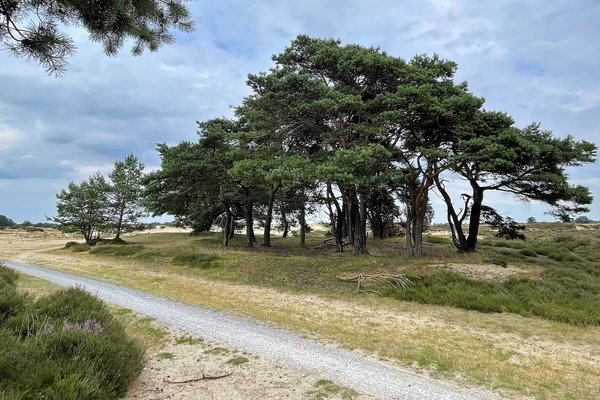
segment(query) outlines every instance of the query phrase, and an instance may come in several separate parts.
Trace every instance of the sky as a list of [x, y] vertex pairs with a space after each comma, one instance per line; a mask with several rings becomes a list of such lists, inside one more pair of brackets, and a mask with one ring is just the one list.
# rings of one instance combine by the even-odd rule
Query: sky
[[[186, 2], [196, 26], [194, 33], [176, 33], [176, 43], [138, 57], [130, 55], [130, 42], [114, 57], [105, 57], [100, 44], [89, 41], [86, 31], [69, 27], [78, 51], [69, 61], [67, 72], [59, 78], [48, 76], [36, 62], [15, 58], [0, 49], [0, 213], [18, 221], [40, 222], [55, 214], [56, 194], [71, 181], [80, 182], [96, 171], [109, 172], [114, 162], [133, 152], [150, 170], [160, 167], [160, 160], [155, 149], [157, 143], [175, 144], [183, 140], [196, 140], [196, 121], [233, 114], [231, 107], [239, 104], [250, 92], [245, 83], [247, 74], [265, 71], [273, 66], [271, 55], [279, 53], [299, 34], [380, 48], [393, 56], [409, 59], [418, 54], [437, 54], [458, 63], [457, 81], [468, 81], [471, 92], [486, 99], [485, 109], [510, 113], [520, 128], [536, 121], [559, 137], [569, 135], [600, 145], [600, 0], [489, 0], [485, 1], [437, 0], [419, 1], [279, 0], [201, 0]], [[545, 205], [535, 202], [525, 203], [511, 196], [490, 193], [483, 202], [520, 222], [532, 216], [538, 220], [551, 220]], [[568, 170], [572, 183], [588, 186], [596, 199], [587, 217], [600, 221], [600, 167], [598, 163]], [[445, 222], [445, 210], [439, 195], [432, 194], [437, 222]], [[456, 197], [465, 183], [455, 182], [453, 192]]]

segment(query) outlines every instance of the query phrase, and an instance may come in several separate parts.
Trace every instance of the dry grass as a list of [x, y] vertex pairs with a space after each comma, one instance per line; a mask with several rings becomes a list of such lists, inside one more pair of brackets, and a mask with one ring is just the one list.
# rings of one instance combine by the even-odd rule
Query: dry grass
[[[304, 335], [359, 350], [399, 365], [461, 382], [498, 389], [507, 394], [545, 399], [600, 399], [600, 327], [581, 326], [505, 313], [487, 314], [454, 308], [405, 302], [369, 294], [356, 294], [354, 284], [346, 284], [335, 278], [338, 273], [429, 273], [441, 265], [482, 266], [494, 267], [493, 258], [500, 257], [523, 278], [541, 279], [543, 270], [556, 267], [556, 261], [521, 254], [522, 250], [532, 249], [535, 253], [555, 251], [548, 258], [597, 257], [597, 251], [580, 246], [577, 241], [585, 241], [585, 246], [592, 246], [600, 230], [582, 231], [566, 227], [550, 231], [542, 224], [529, 231], [529, 243], [498, 241], [489, 237], [483, 239], [481, 253], [459, 256], [445, 243], [443, 235], [430, 241], [427, 258], [417, 260], [404, 256], [402, 243], [387, 241], [371, 246], [371, 257], [360, 257], [331, 253], [331, 249], [310, 249], [322, 240], [316, 235], [309, 236], [309, 249], [296, 248], [293, 237], [286, 242], [277, 238], [273, 248], [245, 249], [239, 237], [228, 250], [223, 250], [214, 236], [191, 237], [179, 234], [138, 235], [127, 239], [134, 244], [118, 250], [120, 254], [115, 256], [110, 247], [99, 247], [94, 254], [63, 251], [28, 255], [31, 260], [64, 271], [106, 280], [184, 302], [254, 318], [292, 329]], [[578, 266], [592, 265], [595, 260], [573, 261]]]

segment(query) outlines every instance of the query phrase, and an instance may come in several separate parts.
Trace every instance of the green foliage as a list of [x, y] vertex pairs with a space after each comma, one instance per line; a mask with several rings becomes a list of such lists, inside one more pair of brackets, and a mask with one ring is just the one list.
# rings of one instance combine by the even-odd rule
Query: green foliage
[[150, 0], [138, 2], [111, 0], [103, 0], [102, 7], [84, 0], [57, 0], [45, 2], [33, 2], [24, 0], [3, 1], [0, 10], [0, 42], [12, 55], [36, 60], [51, 74], [59, 75], [65, 71], [68, 57], [75, 52], [76, 47], [71, 37], [60, 29], [61, 25], [66, 28], [74, 26], [83, 27], [90, 35], [91, 40], [102, 44], [107, 55], [115, 56], [126, 40], [133, 39], [132, 55], [142, 54], [145, 49], [155, 51], [164, 44], [168, 44], [174, 41], [174, 37], [170, 30], [176, 29], [188, 32], [194, 28], [189, 13], [181, 0], [170, 0], [164, 1]]
[[0, 227], [11, 227], [16, 225], [16, 224], [13, 220], [9, 218], [4, 215], [0, 215]]
[[78, 185], [70, 181], [68, 188], [56, 194], [57, 200], [57, 216], [51, 220], [59, 225], [58, 229], [67, 232], [77, 232], [82, 234], [88, 243], [92, 240], [95, 234], [99, 234], [100, 230], [108, 224], [107, 208], [108, 210], [108, 195], [110, 188], [101, 174], [97, 172]]
[[524, 240], [526, 239], [525, 235], [520, 232], [526, 227], [517, 223], [512, 218], [500, 216], [492, 207], [482, 206], [482, 213], [483, 219], [492, 229], [496, 230], [495, 237], [510, 240]]
[[0, 310], [6, 310], [5, 304], [18, 304], [0, 317], [0, 341], [4, 344], [0, 350], [0, 392], [19, 399], [115, 399], [121, 397], [142, 369], [144, 353], [142, 348], [126, 336], [121, 325], [114, 321], [112, 315], [103, 303], [82, 290], [74, 288], [63, 290], [34, 301], [16, 292], [14, 274], [8, 273], [4, 267], [0, 267]]
[[587, 224], [595, 222], [586, 216], [580, 216], [574, 219], [575, 224], [576, 223], [581, 224]]
[[141, 204], [143, 187], [141, 183], [144, 167], [133, 154], [129, 154], [123, 161], [116, 161], [113, 169], [108, 175], [111, 181], [109, 193], [109, 210], [110, 222], [116, 233], [116, 238], [119, 238], [122, 232], [132, 231], [139, 225], [138, 222], [141, 217], [145, 216], [145, 212]]

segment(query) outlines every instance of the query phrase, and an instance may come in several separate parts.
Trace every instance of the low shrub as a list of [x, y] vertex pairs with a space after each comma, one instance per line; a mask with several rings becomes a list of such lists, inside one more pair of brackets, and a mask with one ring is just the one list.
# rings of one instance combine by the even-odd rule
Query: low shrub
[[454, 272], [446, 271], [437, 271], [413, 281], [413, 285], [402, 291], [389, 290], [385, 295], [399, 299], [431, 304], [446, 305], [484, 312], [509, 312], [527, 316], [537, 316], [557, 321], [587, 325], [600, 325], [600, 281], [592, 279], [589, 272], [571, 268], [553, 266], [547, 268], [542, 279], [511, 278], [505, 281], [476, 281]]
[[91, 248], [91, 246], [86, 243], [77, 243], [71, 246], [70, 247], [71, 251], [76, 252], [85, 252], [90, 250]]
[[[18, 294], [15, 289], [15, 279], [3, 279], [10, 275], [4, 267], [0, 267], [0, 309], [7, 310], [0, 319], [0, 398], [35, 399], [115, 399], [124, 395], [131, 382], [137, 377], [143, 366], [144, 352], [142, 347], [127, 337], [122, 326], [114, 319], [104, 303], [80, 289], [72, 288], [60, 291], [36, 301]], [[18, 304], [13, 307], [4, 307], [8, 304]]]

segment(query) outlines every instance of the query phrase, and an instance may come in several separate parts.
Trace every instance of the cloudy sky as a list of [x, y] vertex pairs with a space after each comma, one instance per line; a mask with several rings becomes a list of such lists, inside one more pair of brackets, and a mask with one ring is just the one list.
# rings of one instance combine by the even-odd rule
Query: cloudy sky
[[[175, 143], [196, 138], [195, 120], [231, 115], [231, 105], [237, 105], [249, 91], [245, 85], [246, 74], [267, 70], [272, 66], [271, 55], [280, 52], [300, 33], [325, 38], [339, 38], [343, 42], [379, 47], [392, 55], [407, 58], [423, 53], [435, 53], [459, 63], [458, 80], [467, 80], [474, 94], [486, 97], [486, 108], [505, 111], [514, 117], [519, 127], [535, 121], [558, 136], [572, 135], [600, 145], [600, 0], [459, 1], [450, 0], [408, 1], [290, 0], [220, 1], [200, 0], [187, 3], [197, 27], [192, 34], [177, 34], [177, 43], [163, 48], [158, 52], [132, 58], [127, 46], [114, 58], [104, 57], [100, 44], [88, 42], [85, 31], [71, 30], [79, 50], [70, 60], [67, 73], [59, 78], [50, 77], [35, 63], [11, 57], [0, 49], [0, 212], [21, 223], [25, 219], [38, 222], [55, 213], [55, 194], [70, 181], [79, 181], [96, 171], [108, 171], [115, 160], [133, 152], [151, 169], [160, 164], [155, 149], [156, 142]], [[542, 204], [520, 202], [510, 197], [493, 195], [486, 198], [487, 203], [518, 220], [533, 216], [539, 220], [549, 219]], [[600, 220], [600, 166], [596, 164], [570, 171], [572, 182], [590, 187], [596, 199], [588, 216]], [[445, 213], [436, 195], [437, 221], [443, 222]]]

